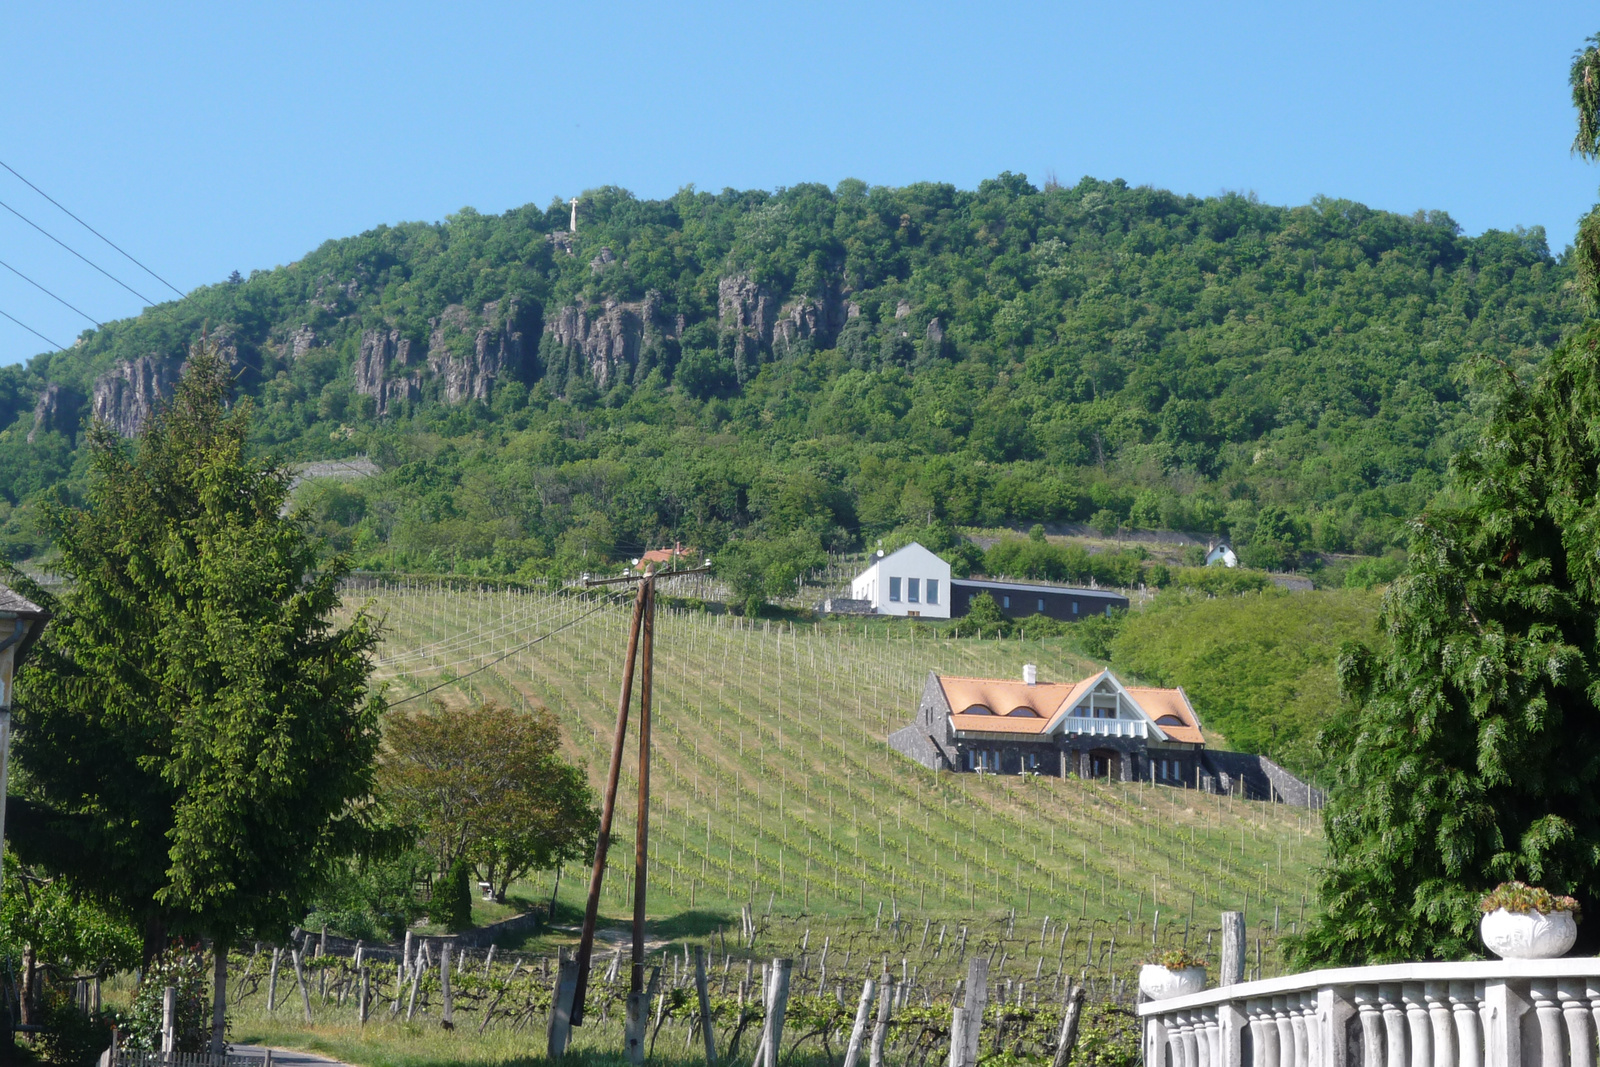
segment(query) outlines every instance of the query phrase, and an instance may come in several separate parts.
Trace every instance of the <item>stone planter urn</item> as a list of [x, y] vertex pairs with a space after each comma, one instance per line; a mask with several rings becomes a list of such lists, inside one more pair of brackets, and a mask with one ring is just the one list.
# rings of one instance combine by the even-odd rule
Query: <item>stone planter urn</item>
[[1161, 1000], [1200, 992], [1204, 989], [1206, 973], [1204, 967], [1196, 966], [1173, 970], [1159, 964], [1146, 964], [1141, 967], [1139, 978], [1139, 990], [1150, 1000]]
[[1572, 911], [1560, 910], [1545, 913], [1536, 911], [1514, 912], [1501, 908], [1484, 914], [1480, 923], [1481, 939], [1490, 951], [1504, 959], [1543, 959], [1560, 957], [1571, 949], [1576, 940], [1576, 925]]

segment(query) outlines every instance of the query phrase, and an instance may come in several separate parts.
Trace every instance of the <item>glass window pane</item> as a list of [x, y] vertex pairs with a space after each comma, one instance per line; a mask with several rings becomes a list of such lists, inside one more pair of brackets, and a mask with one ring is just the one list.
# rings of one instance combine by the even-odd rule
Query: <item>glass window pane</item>
[[926, 583], [926, 602], [931, 605], [935, 605], [939, 603], [938, 594], [939, 581], [936, 579], [928, 579]]
[[918, 603], [920, 591], [920, 579], [916, 578], [908, 578], [907, 585], [908, 601], [912, 603]]
[[889, 580], [889, 600], [892, 602], [899, 602], [901, 598], [901, 578], [892, 576]]

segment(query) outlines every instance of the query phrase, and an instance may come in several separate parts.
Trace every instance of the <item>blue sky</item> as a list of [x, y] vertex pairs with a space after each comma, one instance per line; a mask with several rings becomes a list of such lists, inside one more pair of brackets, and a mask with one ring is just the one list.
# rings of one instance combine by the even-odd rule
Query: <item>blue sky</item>
[[[768, 187], [855, 177], [877, 184], [943, 179], [967, 188], [1005, 169], [1070, 182], [1085, 174], [1199, 194], [1249, 189], [1270, 203], [1302, 203], [1321, 193], [1392, 210], [1445, 209], [1469, 232], [1542, 224], [1558, 253], [1595, 199], [1600, 170], [1568, 155], [1573, 120], [1564, 77], [1573, 51], [1600, 26], [1600, 11], [1575, 4], [1241, 3], [872, 4], [407, 4], [12, 4], [0, 48], [0, 158], [182, 290], [291, 261], [324, 240], [399, 220], [436, 220], [466, 205], [491, 213], [610, 182], [652, 198], [681, 188]], [[101, 321], [138, 313], [141, 300], [0, 210], [0, 259]], [[0, 198], [149, 299], [171, 297], [168, 290], [2, 170]], [[65, 345], [89, 322], [0, 268], [0, 309]], [[22, 361], [47, 345], [0, 318], [0, 364]]]

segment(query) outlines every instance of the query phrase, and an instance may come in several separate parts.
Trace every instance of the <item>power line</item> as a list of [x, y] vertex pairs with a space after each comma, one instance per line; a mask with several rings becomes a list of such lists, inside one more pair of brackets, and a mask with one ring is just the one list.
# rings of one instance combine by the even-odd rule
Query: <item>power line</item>
[[144, 296], [48, 232], [4, 202], [0, 200], [0, 206], [7, 210], [42, 234], [140, 299], [147, 305], [153, 305], [155, 302]]
[[0, 161], [0, 165], [65, 213], [153, 277], [171, 289], [181, 298], [185, 294], [112, 241], [46, 193], [3, 161]]
[[387, 709], [415, 700], [452, 685], [494, 666], [516, 653], [524, 650], [572, 626], [611, 605], [603, 600], [599, 605], [566, 623], [515, 648], [510, 649], [494, 660], [479, 667], [426, 690], [387, 704]]
[[58, 344], [50, 339], [4, 311], [0, 309], [0, 315], [43, 340], [58, 350], [65, 351], [65, 347]]
[[65, 300], [7, 263], [0, 259], [0, 266], [10, 271], [44, 293], [88, 320], [98, 327], [104, 326], [100, 322], [69, 303]]

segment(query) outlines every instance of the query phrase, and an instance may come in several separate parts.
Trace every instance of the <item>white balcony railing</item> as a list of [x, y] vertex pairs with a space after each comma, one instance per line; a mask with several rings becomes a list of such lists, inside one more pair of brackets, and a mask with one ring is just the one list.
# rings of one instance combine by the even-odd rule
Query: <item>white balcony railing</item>
[[1145, 1067], [1596, 1067], [1597, 1026], [1600, 1022], [1600, 957], [1541, 960], [1409, 964], [1326, 970], [1239, 984], [1142, 1005]]
[[1111, 737], [1144, 738], [1148, 736], [1148, 722], [1141, 720], [1106, 719], [1081, 717], [1068, 717], [1063, 720], [1063, 732], [1070, 734]]

